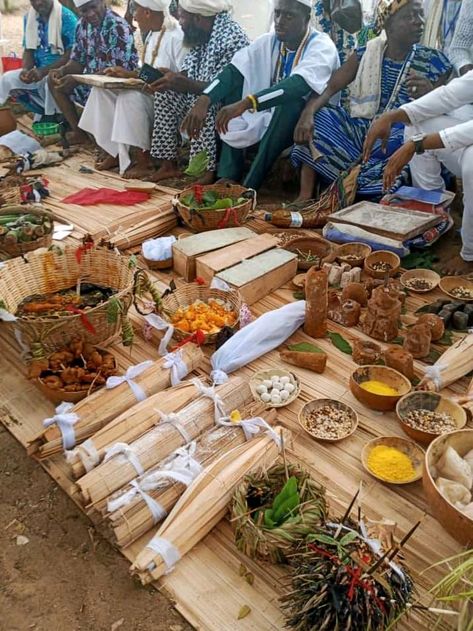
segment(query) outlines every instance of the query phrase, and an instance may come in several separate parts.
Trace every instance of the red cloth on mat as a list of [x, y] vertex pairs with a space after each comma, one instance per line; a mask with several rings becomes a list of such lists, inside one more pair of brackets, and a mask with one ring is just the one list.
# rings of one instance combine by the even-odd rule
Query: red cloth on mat
[[150, 194], [145, 192], [127, 191], [118, 191], [113, 189], [105, 188], [94, 189], [90, 188], [86, 188], [63, 199], [62, 202], [68, 204], [84, 205], [85, 206], [105, 203], [117, 205], [132, 205], [146, 201], [150, 198]]

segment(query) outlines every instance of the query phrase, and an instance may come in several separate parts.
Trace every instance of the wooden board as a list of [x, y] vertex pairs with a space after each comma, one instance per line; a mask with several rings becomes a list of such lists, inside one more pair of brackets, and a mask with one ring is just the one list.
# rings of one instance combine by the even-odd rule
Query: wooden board
[[255, 233], [247, 228], [240, 227], [238, 228], [229, 228], [204, 232], [186, 237], [179, 240], [173, 245], [173, 263], [174, 271], [188, 282], [194, 281], [196, 274], [196, 258], [200, 255], [240, 242], [255, 236]]
[[410, 210], [393, 206], [385, 206], [372, 202], [362, 201], [330, 215], [328, 221], [353, 225], [383, 236], [403, 241], [418, 235], [439, 223], [439, 215], [433, 215], [423, 212]]
[[279, 243], [277, 238], [267, 234], [262, 234], [241, 242], [207, 254], [201, 257], [197, 257], [196, 264], [196, 275], [202, 278], [209, 283], [216, 274], [245, 260], [247, 260], [261, 253], [276, 247]]
[[93, 87], [99, 87], [97, 88], [116, 90], [128, 89], [141, 90], [146, 85], [143, 80], [136, 78], [122, 78], [93, 74], [75, 74], [70, 76], [79, 83]]
[[239, 290], [245, 303], [251, 305], [292, 279], [297, 274], [297, 255], [282, 249], [272, 249], [219, 273], [216, 277], [222, 279], [232, 287]]

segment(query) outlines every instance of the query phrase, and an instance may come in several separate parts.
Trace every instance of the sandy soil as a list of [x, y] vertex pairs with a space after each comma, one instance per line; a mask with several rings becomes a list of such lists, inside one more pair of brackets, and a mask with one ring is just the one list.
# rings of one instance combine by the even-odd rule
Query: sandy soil
[[[146, 589], [134, 582], [128, 575], [128, 562], [95, 532], [88, 520], [39, 465], [27, 457], [24, 450], [0, 424], [0, 631], [188, 631], [192, 628], [175, 612], [167, 599], [152, 588]], [[28, 538], [26, 545], [17, 545], [17, 536]]]

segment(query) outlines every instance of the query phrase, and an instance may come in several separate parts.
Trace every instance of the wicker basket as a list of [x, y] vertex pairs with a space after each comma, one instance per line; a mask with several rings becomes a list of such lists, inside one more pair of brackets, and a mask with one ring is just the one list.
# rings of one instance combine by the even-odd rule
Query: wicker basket
[[[2, 237], [0, 237], [0, 252], [7, 254], [11, 258], [17, 257], [40, 248], [47, 248], [51, 245], [54, 228], [54, 215], [43, 208], [39, 208], [33, 205], [11, 205], [0, 208], [0, 216], [9, 215], [21, 215], [30, 214], [39, 216], [48, 217], [51, 221], [51, 225], [49, 233], [30, 242], [26, 242], [11, 244], [4, 243]], [[17, 187], [19, 192], [19, 187]]]
[[10, 186], [4, 186], [0, 188], [0, 207], [3, 208], [6, 206], [16, 205], [20, 205], [22, 201], [20, 185], [15, 184]]
[[[334, 248], [330, 242], [321, 237], [314, 236], [309, 238], [305, 237], [292, 240], [283, 248], [298, 255], [298, 270], [307, 270], [313, 267], [321, 268], [324, 263], [332, 263], [335, 259]], [[304, 256], [305, 254], [314, 256], [318, 258], [320, 262], [305, 260]]]
[[30, 296], [55, 292], [75, 286], [79, 280], [105, 287], [111, 287], [116, 293], [107, 301], [82, 313], [54, 317], [34, 318], [18, 317], [15, 321], [1, 323], [1, 326], [12, 327], [15, 334], [25, 351], [29, 350], [32, 359], [42, 358], [64, 347], [74, 335], [78, 335], [91, 344], [103, 346], [118, 336], [123, 326], [128, 326], [127, 313], [132, 301], [134, 270], [129, 264], [129, 259], [107, 248], [94, 247], [90, 249], [83, 249], [81, 257], [77, 256], [78, 248], [74, 246], [67, 246], [63, 252], [41, 252], [31, 253], [26, 260], [19, 258], [8, 261], [0, 271], [0, 300], [7, 311], [14, 314], [23, 300]]
[[143, 256], [143, 259], [150, 270], [159, 270], [168, 269], [172, 267], [173, 263], [173, 259], [172, 257], [168, 259], [158, 261], [149, 259]]
[[[317, 484], [301, 466], [288, 463], [287, 468], [280, 462], [269, 469], [256, 472], [247, 476], [235, 490], [231, 508], [231, 520], [235, 533], [236, 547], [247, 556], [274, 563], [283, 563], [296, 546], [324, 522], [327, 511], [324, 489]], [[261, 511], [271, 507], [275, 497], [283, 488], [287, 480], [287, 474], [297, 477], [300, 503], [291, 519], [274, 528], [257, 525], [253, 518], [257, 510]], [[257, 508], [249, 506], [248, 495], [250, 488], [254, 497], [262, 500], [261, 506]]]
[[[164, 298], [162, 304], [163, 316], [168, 322], [177, 309], [190, 306], [197, 301], [201, 301], [206, 303], [211, 299], [215, 299], [222, 300], [229, 304], [237, 314], [237, 319], [232, 329], [236, 330], [239, 326], [240, 312], [242, 302], [240, 293], [236, 291], [231, 291], [227, 292], [217, 289], [191, 284], [181, 287]], [[189, 337], [190, 333], [174, 328], [174, 337], [177, 341], [181, 341]], [[204, 344], [212, 344], [216, 342], [218, 333], [207, 334], [205, 336]]]
[[186, 189], [176, 197], [174, 202], [178, 213], [185, 224], [195, 232], [200, 232], [223, 228], [228, 228], [237, 227], [243, 224], [247, 219], [249, 214], [254, 208], [256, 201], [256, 193], [251, 189], [246, 188], [239, 185], [225, 184], [217, 184], [202, 187], [203, 192], [210, 191], [217, 193], [222, 198], [228, 197], [237, 198], [244, 196], [248, 198], [246, 202], [229, 209], [215, 210], [200, 210], [186, 206], [180, 201], [182, 197], [194, 193], [194, 187]]

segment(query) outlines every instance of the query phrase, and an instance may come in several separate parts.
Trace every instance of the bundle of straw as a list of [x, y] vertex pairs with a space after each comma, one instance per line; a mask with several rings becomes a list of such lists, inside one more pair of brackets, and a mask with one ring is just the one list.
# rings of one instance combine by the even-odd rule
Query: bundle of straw
[[208, 390], [219, 397], [218, 404], [211, 398], [203, 396], [181, 410], [176, 418], [160, 424], [129, 445], [118, 453], [113, 444], [102, 463], [84, 476], [77, 482], [84, 504], [96, 504], [144, 472], [158, 463], [175, 450], [193, 440], [212, 427], [217, 419], [227, 414], [223, 411], [242, 408], [253, 400], [248, 382], [237, 376], [221, 386]]
[[[121, 489], [119, 493], [109, 498], [108, 509], [115, 511], [108, 514], [109, 524], [113, 531], [113, 538], [119, 547], [126, 547], [143, 535], [158, 522], [154, 514], [149, 501], [149, 497], [160, 505], [163, 518], [172, 508], [187, 488], [186, 483], [174, 479], [166, 475], [166, 471], [179, 472], [182, 465], [181, 449], [136, 480], [136, 484]], [[244, 430], [236, 423], [234, 427], [219, 427], [205, 434], [195, 443], [191, 452], [192, 458], [202, 467], [207, 467], [219, 457], [230, 450], [246, 442]], [[260, 414], [262, 406], [258, 404], [245, 412], [244, 418], [252, 418]], [[271, 423], [276, 419], [275, 409], [271, 411], [265, 415], [265, 422]], [[261, 426], [261, 434], [265, 431]]]
[[[271, 436], [263, 435], [226, 453], [202, 472], [189, 489], [186, 491], [156, 534], [139, 554], [131, 568], [131, 572], [139, 576], [142, 583], [146, 584], [158, 579], [173, 567], [178, 560], [200, 542], [225, 515], [235, 488], [250, 471], [257, 466], [270, 467], [278, 457], [279, 447]], [[290, 439], [290, 431], [276, 428], [276, 433], [282, 433], [286, 446]]]
[[177, 412], [188, 404], [195, 398], [199, 396], [197, 388], [193, 382], [184, 382], [177, 386], [158, 393], [135, 405], [130, 409], [121, 414], [67, 455], [67, 461], [71, 468], [72, 475], [76, 480], [99, 464], [105, 455], [106, 448], [118, 442], [129, 444], [137, 439], [157, 424], [161, 417], [157, 414], [156, 409], [166, 415], [173, 412]]
[[[104, 388], [76, 404], [70, 412], [79, 418], [73, 425], [75, 444], [80, 444], [119, 415], [128, 410], [137, 403], [137, 398], [128, 382], [122, 384], [110, 389]], [[151, 363], [149, 367], [132, 380], [143, 392], [148, 397], [169, 387], [173, 381], [173, 385], [178, 382], [177, 377], [182, 378], [198, 367], [203, 360], [203, 354], [199, 347], [193, 344], [187, 344], [179, 350]], [[49, 457], [62, 451], [64, 447], [63, 433], [57, 423], [50, 426], [31, 442], [28, 448], [28, 453], [40, 459]], [[69, 449], [76, 445], [68, 445]], [[179, 360], [179, 367], [175, 364]]]
[[419, 390], [425, 390], [437, 392], [450, 385], [465, 376], [473, 370], [473, 334], [469, 333], [449, 347], [433, 365], [429, 366], [425, 369], [425, 375], [416, 389]]

